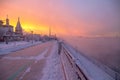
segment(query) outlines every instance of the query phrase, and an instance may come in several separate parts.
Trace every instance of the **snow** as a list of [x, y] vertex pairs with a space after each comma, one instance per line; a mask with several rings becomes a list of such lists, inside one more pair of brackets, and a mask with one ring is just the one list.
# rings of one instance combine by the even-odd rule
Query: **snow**
[[[69, 63], [64, 54], [63, 53], [60, 58], [60, 55], [58, 53], [58, 45], [56, 41], [53, 45], [53, 46], [50, 52], [48, 53], [51, 54], [47, 57], [43, 56], [49, 51], [49, 48], [47, 48], [40, 54], [36, 56], [23, 57], [19, 56], [21, 57], [12, 57], [8, 56], [7, 58], [7, 56], [3, 57], [3, 59], [18, 60], [20, 59], [35, 60], [35, 65], [39, 60], [44, 59], [46, 59], [46, 65], [43, 70], [43, 74], [44, 74], [41, 80], [65, 80], [64, 77], [65, 79], [62, 68], [62, 64], [63, 62], [64, 67], [69, 79], [70, 80], [70, 77], [76, 80], [75, 77], [74, 73]], [[69, 54], [71, 55], [74, 61], [81, 69], [85, 74], [89, 80], [115, 80], [102, 69], [94, 64], [89, 60], [81, 54], [80, 53], [75, 51], [72, 47], [66, 44], [63, 44], [64, 48], [70, 52]], [[27, 42], [16, 42], [14, 43], [9, 43], [8, 45], [4, 44], [0, 44], [0, 54], [6, 54], [11, 52], [14, 51], [22, 49], [28, 47], [38, 44], [42, 43], [40, 42], [33, 42], [35, 43]], [[20, 80], [23, 79], [23, 78], [26, 74], [30, 72], [31, 68], [31, 66], [29, 66], [25, 71], [23, 74], [20, 78]], [[38, 79], [39, 80], [39, 76]], [[62, 63], [61, 62], [62, 60]]]
[[29, 72], [30, 72], [31, 68], [32, 67], [28, 67], [26, 70], [19, 79], [20, 80], [22, 80], [25, 75]]
[[[77, 75], [76, 74], [74, 67], [73, 69], [74, 66], [70, 64], [72, 63], [73, 65], [73, 62], [70, 63], [67, 57], [63, 51], [61, 54], [61, 63], [63, 66], [66, 77], [67, 80], [79, 80]], [[71, 59], [70, 61], [72, 61]]]
[[[35, 64], [40, 60], [44, 58], [44, 54], [46, 54], [48, 50], [47, 48], [46, 50], [42, 52], [42, 53], [37, 56], [33, 56], [26, 58], [22, 57], [20, 58], [16, 58], [14, 59], [32, 59], [35, 60]], [[29, 66], [19, 79], [20, 80], [22, 80], [25, 75], [30, 72], [32, 64], [31, 66]], [[15, 58], [13, 56], [13, 58], [11, 57], [12, 58], [8, 57], [7, 59], [13, 59]], [[6, 58], [5, 56], [4, 58]]]
[[64, 79], [61, 68], [60, 59], [59, 55], [57, 51], [58, 51], [57, 48], [58, 50], [58, 46], [56, 42], [53, 47], [51, 52], [49, 53], [52, 54], [48, 57], [47, 58], [47, 64], [45, 65], [48, 65], [44, 68], [43, 72], [44, 74], [41, 80], [64, 80]]
[[[22, 56], [13, 57], [11, 56], [5, 56], [1, 59], [16, 60], [35, 60], [33, 64], [29, 66], [28, 67], [25, 71], [21, 76], [19, 79], [20, 80], [22, 80], [26, 75], [27, 74], [31, 72], [32, 66], [32, 65], [37, 64], [37, 62], [43, 59], [47, 60], [46, 61], [46, 65], [43, 70], [43, 75], [41, 80], [64, 80], [63, 74], [62, 74], [63, 72], [62, 71], [60, 59], [58, 52], [58, 45], [56, 41], [53, 43], [53, 45], [52, 49], [47, 47], [43, 52], [36, 56], [30, 56], [26, 57]], [[25, 48], [26, 46], [29, 47], [27, 46], [32, 46], [33, 44], [29, 43], [31, 44], [24, 42], [26, 43], [20, 42], [22, 43], [18, 43], [22, 45], [18, 46], [13, 45], [13, 43], [11, 43], [11, 47], [8, 43], [9, 47], [4, 45], [5, 46], [0, 48], [2, 48], [1, 52], [4, 48], [4, 51], [6, 47], [8, 49], [6, 49], [7, 51], [5, 52], [8, 52], [16, 50], [16, 47], [18, 49]], [[45, 55], [49, 53], [50, 55], [46, 57]], [[38, 76], [37, 79], [38, 80], [41, 78]], [[34, 43], [35, 46], [35, 44], [40, 44], [38, 43]], [[50, 51], [50, 52], [47, 51], [51, 50]], [[16, 45], [18, 45], [17, 43]], [[13, 49], [14, 47], [15, 49]], [[14, 50], [11, 50], [12, 49]]]
[[98, 67], [98, 66], [94, 64], [89, 60], [78, 52], [77, 52], [71, 47], [65, 44], [64, 43], [64, 47], [71, 52], [70, 53], [70, 54], [73, 58], [75, 62], [82, 70], [88, 78], [88, 79], [93, 80], [116, 80], [114, 79], [104, 71], [102, 71], [104, 70]]
[[48, 49], [47, 49], [41, 54], [39, 54], [38, 57], [37, 55], [35, 59], [36, 59], [35, 63], [37, 63], [40, 59], [44, 58], [44, 53], [45, 55], [48, 51]]
[[0, 44], [0, 55], [5, 54], [7, 54], [11, 52], [23, 49], [37, 44], [40, 44], [42, 42], [33, 42], [32, 44], [32, 42], [20, 41], [16, 42], [18, 41], [14, 42], [9, 42], [9, 44], [1, 43]]
[[38, 63], [36, 62], [44, 58], [44, 54], [47, 53], [48, 49], [47, 49], [40, 54], [36, 56], [31, 56], [25, 57], [23, 56], [15, 57], [8, 56], [6, 57], [7, 56], [3, 57], [3, 59], [16, 60], [35, 60], [35, 63]]

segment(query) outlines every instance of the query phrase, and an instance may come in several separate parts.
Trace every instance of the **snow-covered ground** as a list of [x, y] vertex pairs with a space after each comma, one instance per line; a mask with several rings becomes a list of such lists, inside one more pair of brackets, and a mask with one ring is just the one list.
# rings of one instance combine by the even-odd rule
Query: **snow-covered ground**
[[[43, 47], [44, 47], [44, 50], [37, 55], [35, 56], [21, 56], [21, 54], [20, 54], [16, 56], [10, 56], [11, 54], [4, 56], [1, 60], [18, 61], [22, 61], [21, 64], [24, 61], [30, 61], [29, 63], [25, 63], [24, 65], [29, 64], [31, 65], [26, 66], [26, 68], [17, 75], [14, 78], [14, 79], [19, 80], [30, 80], [28, 79], [37, 80], [65, 80], [64, 78], [64, 74], [63, 74], [61, 66], [60, 55], [58, 53], [58, 45], [56, 41], [54, 42], [50, 41], [52, 42], [47, 43], [49, 44], [45, 43], [47, 44], [40, 46], [39, 45], [35, 48], [40, 49]], [[13, 73], [12, 72], [10, 76], [8, 76], [8, 78], [12, 76], [15, 74]], [[40, 63], [42, 62], [42, 60], [44, 64], [38, 64]], [[14, 66], [17, 66], [18, 62], [17, 64], [14, 64]], [[41, 67], [41, 65], [44, 65], [44, 67]], [[19, 72], [19, 67], [18, 70]], [[34, 47], [33, 49], [35, 49]], [[31, 75], [32, 73], [32, 77]], [[4, 80], [3, 78], [2, 80]], [[23, 74], [20, 74], [21, 73]]]
[[[40, 60], [46, 58], [43, 56], [47, 53], [48, 49], [46, 49], [46, 50], [42, 52], [42, 54], [37, 55], [39, 56], [33, 56], [26, 58], [20, 57], [16, 59], [28, 59], [31, 60], [29, 59], [33, 60], [31, 59], [35, 60], [34, 64], [35, 64]], [[32, 65], [28, 67], [19, 79], [19, 80], [23, 80], [24, 76], [31, 71], [31, 67]], [[7, 58], [12, 59], [14, 58], [9, 58], [9, 57]], [[39, 78], [40, 77], [36, 78], [39, 79]], [[8, 57], [3, 57], [6, 58]]]
[[49, 53], [51, 54], [47, 59], [47, 65], [44, 69], [43, 72], [44, 74], [41, 80], [65, 80], [63, 76], [64, 76], [62, 71], [61, 68], [61, 64], [59, 55], [57, 51], [58, 51], [58, 45], [56, 42], [53, 47], [51, 52]]
[[[3, 59], [16, 60], [26, 59], [29, 60], [35, 60], [34, 64], [36, 64], [41, 60], [45, 59], [46, 61], [46, 65], [43, 69], [43, 75], [41, 79], [42, 80], [65, 80], [65, 75], [62, 73], [64, 73], [62, 67], [61, 60], [62, 58], [62, 61], [66, 70], [66, 74], [69, 73], [70, 73], [69, 76], [74, 78], [67, 79], [70, 80], [70, 79], [73, 80], [75, 79], [76, 80], [74, 74], [73, 74], [74, 72], [71, 73], [72, 69], [73, 70], [69, 65], [71, 64], [67, 62], [69, 62], [66, 58], [64, 54], [63, 53], [60, 58], [60, 55], [58, 53], [58, 46], [57, 42], [54, 42], [51, 48], [47, 47], [46, 47], [44, 51], [38, 55], [37, 56], [21, 57], [14, 57], [16, 56], [12, 57], [8, 56], [7, 58], [7, 56], [3, 57]], [[71, 53], [68, 53], [72, 56], [76, 64], [80, 67], [83, 72], [87, 77], [90, 80], [115, 80], [102, 69], [96, 65], [94, 64], [88, 59], [82, 55], [78, 52], [74, 51], [76, 50], [74, 49], [70, 46], [66, 44], [62, 45]], [[0, 44], [0, 54], [6, 54], [12, 51], [14, 51], [22, 49], [33, 45], [39, 44], [42, 42], [33, 42], [35, 43], [27, 42], [17, 42], [13, 43], [9, 43], [8, 45], [4, 44]], [[30, 73], [33, 65], [32, 65], [28, 67], [20, 78], [20, 80], [24, 79], [24, 76], [26, 76], [26, 74]], [[49, 53], [49, 56], [46, 57], [45, 55], [47, 54]], [[39, 78], [41, 77], [37, 76], [37, 80], [39, 80]], [[50, 52], [48, 52], [49, 50]]]
[[[66, 54], [66, 52], [65, 54], [63, 50], [60, 52], [63, 52], [59, 55], [61, 55], [61, 63], [63, 66], [64, 72], [66, 79], [64, 80], [81, 80], [77, 77], [79, 76], [77, 75], [73, 64], [74, 64], [72, 60], [71, 61], [69, 57], [69, 60], [67, 55]], [[81, 76], [82, 80], [85, 80], [82, 78]]]
[[42, 43], [40, 42], [35, 42], [31, 43], [33, 42], [20, 41], [15, 41], [17, 42], [9, 42], [8, 44], [2, 43], [0, 43], [0, 55], [4, 54], [8, 54], [8, 53], [22, 49], [32, 46], [38, 44]]
[[96, 65], [92, 63], [92, 62], [82, 55], [74, 50], [73, 48], [65, 44], [64, 43], [64, 47], [69, 51], [70, 51], [70, 55], [74, 58], [75, 63], [79, 66], [88, 78], [90, 80], [114, 80], [116, 79], [112, 79], [114, 78], [112, 77], [106, 73], [103, 69], [100, 68]]

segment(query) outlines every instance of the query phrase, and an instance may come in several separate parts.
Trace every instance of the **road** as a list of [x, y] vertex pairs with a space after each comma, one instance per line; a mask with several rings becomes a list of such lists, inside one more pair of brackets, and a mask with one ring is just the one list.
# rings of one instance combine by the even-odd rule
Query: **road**
[[[10, 53], [10, 54], [3, 56], [0, 59], [0, 80], [88, 80], [86, 79], [85, 79], [81, 72], [75, 72], [79, 70], [73, 66], [75, 66], [73, 61], [69, 59], [67, 53], [62, 47], [60, 55], [59, 53], [58, 55], [58, 45], [57, 41], [51, 41], [43, 43], [42, 43], [38, 45], [27, 48], [25, 48], [25, 49]], [[74, 64], [71, 64], [72, 63]]]
[[41, 79], [43, 75], [43, 69], [46, 65], [46, 60], [47, 58], [50, 54], [53, 47], [55, 43], [56, 42], [52, 42], [53, 41], [49, 42], [43, 43], [42, 44], [35, 46], [34, 46], [27, 48], [24, 49], [19, 51], [13, 52], [10, 54], [6, 55], [0, 59], [0, 80], [37, 80], [38, 78]]

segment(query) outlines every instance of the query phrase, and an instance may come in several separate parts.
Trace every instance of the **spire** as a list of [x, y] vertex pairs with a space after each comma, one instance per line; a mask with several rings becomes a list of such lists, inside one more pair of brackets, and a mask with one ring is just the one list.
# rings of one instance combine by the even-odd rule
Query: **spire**
[[17, 26], [17, 28], [21, 28], [20, 20], [18, 16], [18, 20], [16, 28]]
[[8, 27], [9, 23], [8, 14], [6, 17], [6, 24]]
[[20, 18], [18, 16], [17, 26], [16, 24], [15, 32], [19, 34], [22, 34], [22, 28], [20, 22]]

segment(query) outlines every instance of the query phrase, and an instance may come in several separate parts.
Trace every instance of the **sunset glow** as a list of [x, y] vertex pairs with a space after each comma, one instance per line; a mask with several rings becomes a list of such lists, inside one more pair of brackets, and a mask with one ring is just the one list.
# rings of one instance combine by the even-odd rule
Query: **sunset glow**
[[0, 0], [0, 80], [120, 80], [120, 0]]
[[103, 1], [93, 1], [89, 2], [89, 0], [85, 1], [81, 1], [75, 0], [74, 1], [70, 0], [51, 0], [53, 1], [45, 0], [4, 0], [0, 0], [0, 19], [4, 20], [6, 19], [6, 15], [8, 15], [10, 20], [10, 24], [14, 26], [15, 27], [17, 22], [17, 18], [20, 17], [21, 24], [24, 30], [25, 31], [29, 32], [33, 29], [34, 33], [41, 34], [48, 34], [49, 27], [51, 27], [52, 31], [53, 34], [62, 35], [68, 35], [70, 34], [74, 36], [79, 36], [90, 35], [94, 36], [99, 35], [111, 35], [116, 34], [114, 35], [120, 34], [119, 31], [120, 27], [119, 20], [120, 19], [118, 7], [119, 7], [117, 3], [112, 0], [107, 1], [101, 0]]

